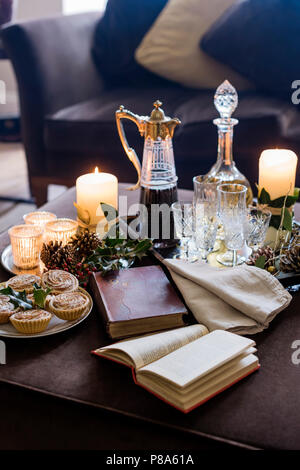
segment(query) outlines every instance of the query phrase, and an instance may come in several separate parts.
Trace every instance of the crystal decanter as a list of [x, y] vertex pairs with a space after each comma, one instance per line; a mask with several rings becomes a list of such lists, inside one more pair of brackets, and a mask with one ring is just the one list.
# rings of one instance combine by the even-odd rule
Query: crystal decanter
[[221, 117], [212, 121], [218, 128], [218, 156], [216, 162], [206, 176], [210, 180], [217, 180], [221, 183], [229, 182], [243, 184], [248, 188], [247, 193], [247, 205], [251, 204], [253, 199], [253, 193], [249, 182], [246, 178], [237, 168], [233, 160], [232, 151], [233, 128], [239, 121], [231, 117], [238, 104], [238, 95], [235, 88], [231, 85], [229, 81], [225, 80], [217, 89], [214, 98], [214, 104]]

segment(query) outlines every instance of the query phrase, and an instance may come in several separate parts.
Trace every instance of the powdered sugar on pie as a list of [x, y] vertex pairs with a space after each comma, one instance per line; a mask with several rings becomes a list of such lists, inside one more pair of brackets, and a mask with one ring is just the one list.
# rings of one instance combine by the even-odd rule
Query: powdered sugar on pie
[[3, 313], [12, 312], [15, 310], [15, 306], [10, 302], [10, 300], [9, 296], [4, 295], [0, 295], [0, 313]]
[[9, 296], [4, 295], [0, 295], [0, 324], [3, 324], [8, 322], [10, 317], [16, 310], [15, 306], [10, 302], [10, 300]]
[[43, 274], [42, 279], [42, 285], [45, 289], [47, 287], [51, 288], [52, 292], [53, 293], [72, 292], [77, 290], [79, 286], [79, 283], [76, 277], [70, 273], [62, 270], [52, 270]]
[[51, 313], [41, 309], [33, 309], [35, 310], [21, 311], [20, 311], [16, 313], [11, 316], [11, 319], [16, 320], [28, 321], [35, 320], [51, 318]]
[[52, 298], [51, 306], [52, 306], [58, 309], [69, 310], [76, 308], [87, 307], [89, 303], [89, 298], [84, 294], [80, 292], [73, 292], [69, 293], [65, 293], [57, 295]]
[[21, 291], [25, 290], [27, 294], [28, 293], [32, 293], [34, 289], [34, 285], [36, 282], [39, 286], [41, 281], [42, 280], [38, 276], [31, 274], [22, 274], [13, 277], [6, 282], [6, 285], [17, 291]]

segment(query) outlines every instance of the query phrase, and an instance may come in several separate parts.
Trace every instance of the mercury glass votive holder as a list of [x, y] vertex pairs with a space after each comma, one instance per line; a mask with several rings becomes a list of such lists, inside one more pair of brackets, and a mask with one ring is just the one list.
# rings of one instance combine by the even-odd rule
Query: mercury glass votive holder
[[53, 221], [57, 219], [56, 215], [50, 212], [44, 211], [35, 211], [24, 215], [23, 217], [25, 224], [36, 225], [41, 227], [44, 229], [46, 223]]
[[74, 220], [66, 218], [59, 218], [55, 220], [50, 222], [45, 225], [45, 230], [44, 234], [45, 242], [48, 243], [51, 241], [55, 241], [62, 242], [62, 245], [64, 245], [76, 234], [78, 227], [78, 222]]
[[43, 231], [41, 227], [33, 225], [19, 225], [11, 228], [8, 232], [10, 237], [12, 249], [13, 259], [15, 266], [21, 269], [31, 269], [36, 267], [39, 265], [41, 246], [42, 248], [43, 235]]

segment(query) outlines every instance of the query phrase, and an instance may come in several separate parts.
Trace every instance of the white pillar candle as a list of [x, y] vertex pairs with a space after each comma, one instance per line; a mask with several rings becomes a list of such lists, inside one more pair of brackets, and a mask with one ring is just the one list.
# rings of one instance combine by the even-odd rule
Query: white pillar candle
[[100, 202], [103, 202], [112, 206], [117, 210], [118, 204], [118, 180], [113, 174], [99, 172], [97, 166], [94, 173], [92, 173], [83, 175], [76, 179], [76, 195], [77, 205], [83, 210], [88, 211], [90, 218], [89, 225], [96, 225], [103, 217], [103, 212], [101, 211]]
[[297, 163], [298, 159], [296, 155], [293, 151], [284, 149], [270, 149], [262, 152], [259, 162], [259, 190], [263, 188], [269, 193], [271, 200], [287, 195], [285, 194], [293, 195], [295, 186], [296, 172]]

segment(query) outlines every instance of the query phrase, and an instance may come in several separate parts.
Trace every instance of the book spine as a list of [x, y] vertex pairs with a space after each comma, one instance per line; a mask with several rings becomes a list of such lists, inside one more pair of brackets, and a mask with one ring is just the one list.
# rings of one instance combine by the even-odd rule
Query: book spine
[[110, 319], [108, 313], [108, 311], [100, 293], [100, 292], [95, 275], [92, 275], [90, 279], [90, 288], [94, 297], [96, 305], [97, 305], [100, 315], [105, 327], [106, 331], [110, 338], [112, 338], [110, 328]]

